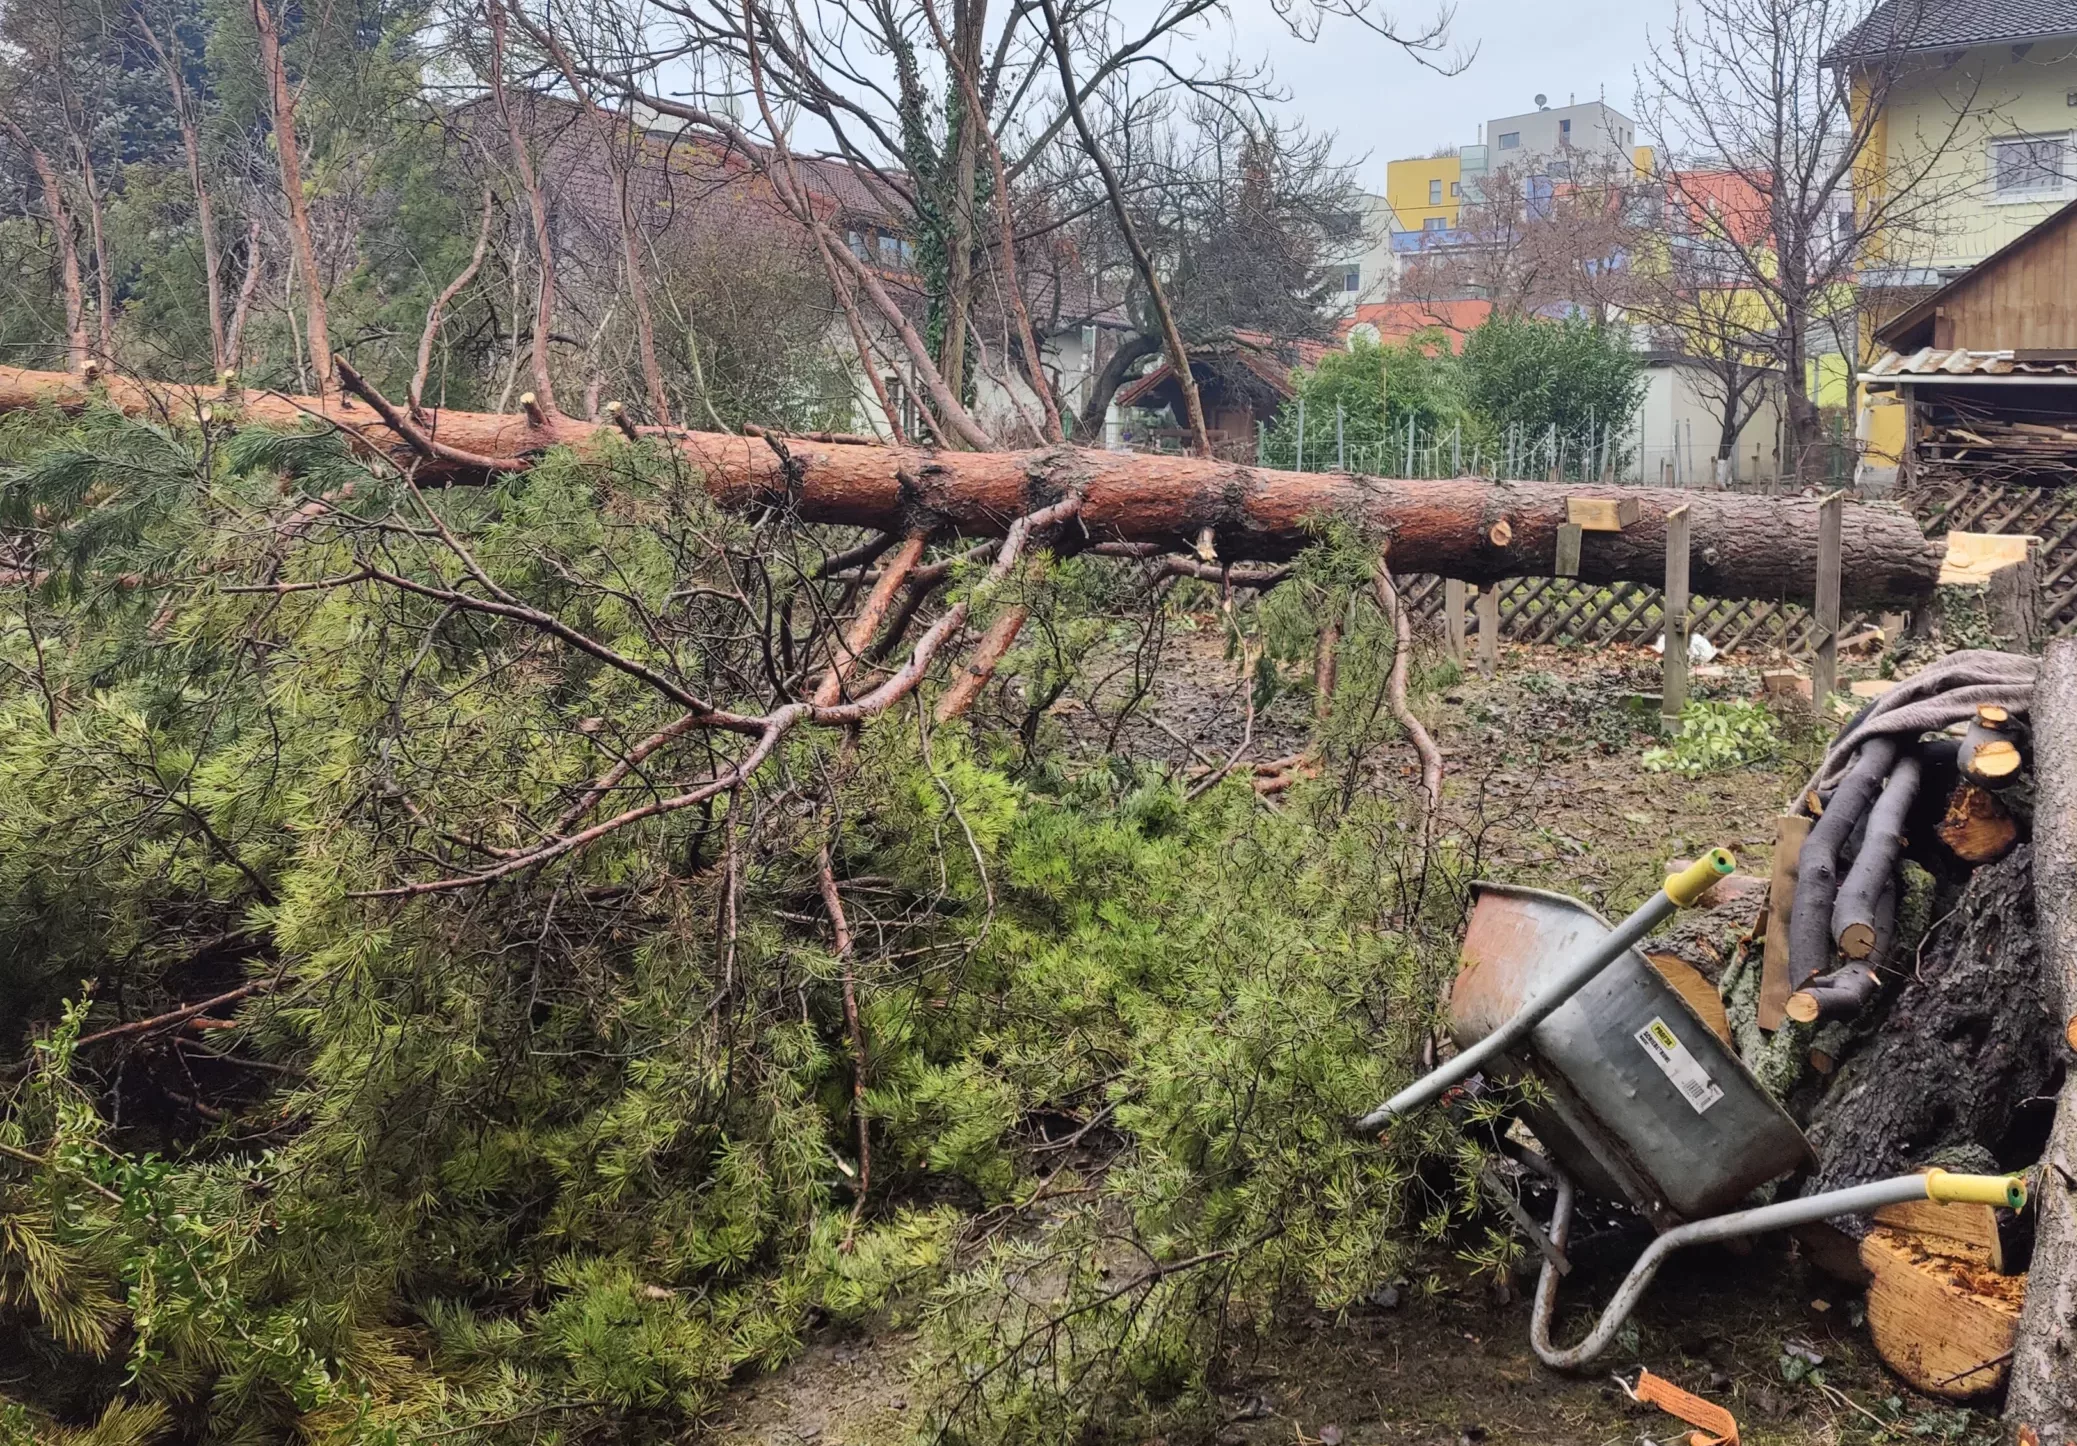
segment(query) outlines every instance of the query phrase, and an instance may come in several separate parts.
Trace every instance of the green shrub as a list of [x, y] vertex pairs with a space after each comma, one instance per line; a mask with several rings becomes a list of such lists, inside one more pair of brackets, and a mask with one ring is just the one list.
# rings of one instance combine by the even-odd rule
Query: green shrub
[[1691, 699], [1681, 713], [1679, 730], [1669, 745], [1647, 749], [1641, 759], [1643, 768], [1655, 772], [1676, 772], [1692, 777], [1768, 762], [1779, 755], [1783, 746], [1770, 710], [1752, 699], [1711, 702]]

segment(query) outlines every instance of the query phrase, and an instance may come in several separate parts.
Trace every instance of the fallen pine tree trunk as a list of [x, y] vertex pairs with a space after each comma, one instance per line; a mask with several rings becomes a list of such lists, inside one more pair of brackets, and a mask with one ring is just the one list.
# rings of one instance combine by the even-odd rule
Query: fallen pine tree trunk
[[2033, 708], [2036, 778], [2034, 873], [2040, 985], [2054, 1018], [2047, 1050], [2060, 1057], [2064, 1078], [2054, 1123], [2034, 1181], [2035, 1244], [2012, 1363], [2006, 1419], [2014, 1440], [2056, 1446], [2077, 1442], [2077, 640], [2051, 643], [2044, 659]]
[[[1390, 533], [1396, 566], [1480, 583], [1551, 574], [1570, 498], [1611, 494], [1613, 487], [1458, 479], [1426, 481], [1381, 480], [1331, 473], [1286, 473], [1206, 459], [1054, 448], [1025, 452], [934, 452], [840, 442], [624, 427], [627, 432], [664, 438], [700, 470], [706, 489], [725, 506], [789, 505], [810, 522], [873, 528], [904, 535], [924, 530], [999, 537], [1012, 520], [1074, 489], [1083, 497], [1079, 518], [1089, 540], [1188, 546], [1209, 532], [1220, 561], [1284, 559], [1304, 549], [1322, 519], [1340, 517]], [[0, 367], [0, 413], [37, 405], [82, 406], [97, 398], [132, 415], [293, 427], [316, 419], [346, 428], [361, 445], [417, 468], [420, 477], [459, 481], [520, 467], [551, 445], [583, 446], [615, 428], [552, 414], [425, 413], [415, 422], [367, 391], [360, 400], [161, 386]], [[1813, 501], [1626, 488], [1618, 495], [1638, 502], [1638, 521], [1620, 530], [1587, 533], [1576, 575], [1589, 584], [1664, 579], [1667, 511], [1681, 505], [1690, 511], [1692, 590], [1714, 598], [1810, 599], [1817, 570], [1817, 504]], [[1852, 506], [1843, 525], [1842, 605], [1850, 608], [1909, 607], [1933, 596], [1943, 551], [1906, 513], [1889, 507]]]

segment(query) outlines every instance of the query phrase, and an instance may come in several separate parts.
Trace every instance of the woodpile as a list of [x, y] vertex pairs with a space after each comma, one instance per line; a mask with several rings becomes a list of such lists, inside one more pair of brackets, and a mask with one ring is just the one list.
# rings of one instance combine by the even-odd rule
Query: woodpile
[[[1778, 1074], [1783, 1099], [1803, 1121], [1818, 1163], [1799, 1190], [1806, 1195], [1935, 1166], [2028, 1172], [2031, 1199], [2023, 1215], [1990, 1206], [1905, 1205], [1805, 1236], [1812, 1259], [1866, 1287], [1870, 1336], [1886, 1364], [1919, 1392], [1962, 1400], [2003, 1388], [2013, 1440], [2077, 1443], [2077, 1007], [2077, 642], [2057, 642], [2030, 684], [2029, 663], [1993, 653], [1959, 655], [1956, 691], [1919, 690], [1917, 706], [1936, 705], [1928, 727], [1870, 731], [1870, 713], [1847, 725], [1821, 780], [1782, 821], [1765, 925], [1760, 1025], [1775, 1028], [1765, 1048], [1797, 1056], [1797, 1072]], [[1780, 1012], [1765, 1015], [1769, 981]]]
[[2021, 420], [1947, 401], [1923, 420], [1917, 448], [1921, 462], [1955, 474], [2000, 481], [2031, 479], [2036, 486], [2077, 479], [2077, 420]]
[[1805, 798], [1804, 809], [1814, 819], [1796, 854], [1786, 942], [1787, 1017], [1803, 1024], [1854, 1020], [1874, 1001], [1886, 973], [1894, 972], [1902, 865], [1916, 840], [1916, 862], [1936, 876], [1955, 876], [2005, 856], [2019, 839], [2019, 827], [1999, 795], [2021, 779], [2027, 755], [2025, 729], [2012, 708], [1985, 702], [1954, 735], [1911, 739], [1879, 735], [1862, 744], [1835, 789]]

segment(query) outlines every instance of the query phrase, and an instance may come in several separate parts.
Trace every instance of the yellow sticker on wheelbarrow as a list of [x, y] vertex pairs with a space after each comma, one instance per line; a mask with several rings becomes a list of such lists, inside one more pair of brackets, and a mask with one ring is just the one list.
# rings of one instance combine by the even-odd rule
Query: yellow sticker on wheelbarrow
[[1714, 1081], [1661, 1017], [1655, 1017], [1634, 1035], [1648, 1054], [1698, 1114], [1705, 1112], [1724, 1096], [1724, 1091]]

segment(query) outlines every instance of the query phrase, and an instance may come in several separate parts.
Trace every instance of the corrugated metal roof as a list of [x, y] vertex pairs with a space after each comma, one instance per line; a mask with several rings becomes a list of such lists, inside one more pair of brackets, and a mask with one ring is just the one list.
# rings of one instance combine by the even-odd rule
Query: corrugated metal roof
[[2077, 351], [2062, 356], [2017, 352], [2011, 349], [1995, 350], [1940, 349], [1927, 347], [1912, 353], [1887, 352], [1860, 375], [1863, 381], [1881, 381], [1912, 377], [1952, 377], [2077, 378]]

